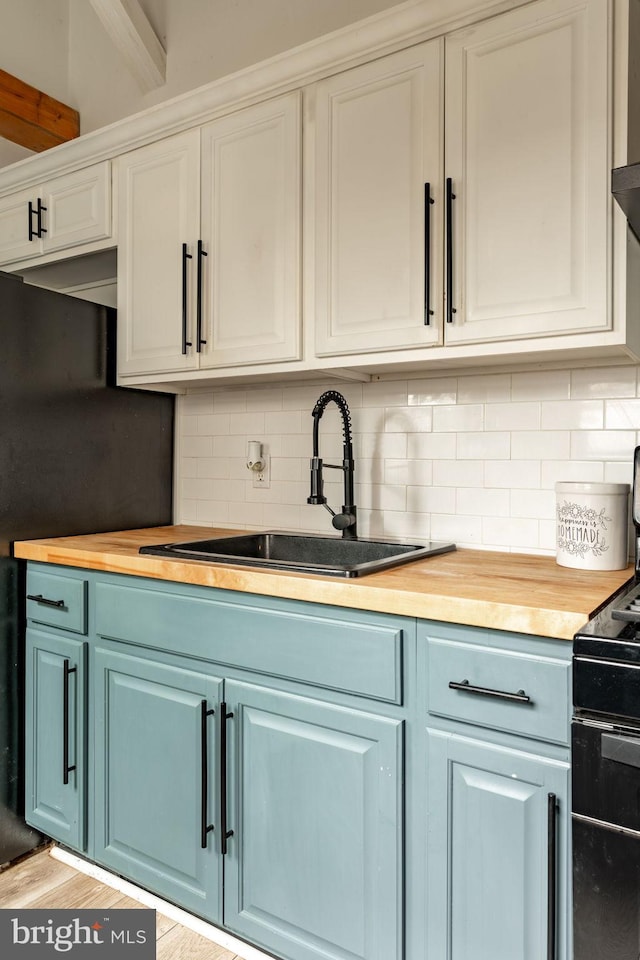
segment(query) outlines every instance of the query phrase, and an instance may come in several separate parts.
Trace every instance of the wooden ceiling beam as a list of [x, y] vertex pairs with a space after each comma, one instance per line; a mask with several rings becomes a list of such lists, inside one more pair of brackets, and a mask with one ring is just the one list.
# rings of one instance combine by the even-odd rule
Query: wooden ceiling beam
[[77, 111], [4, 71], [0, 70], [0, 136], [33, 151], [41, 152], [79, 136], [79, 115]]

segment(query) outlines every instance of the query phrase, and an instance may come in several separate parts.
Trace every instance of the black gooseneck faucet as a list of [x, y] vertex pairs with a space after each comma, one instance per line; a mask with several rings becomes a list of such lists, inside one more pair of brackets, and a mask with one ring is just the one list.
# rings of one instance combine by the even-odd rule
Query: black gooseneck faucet
[[[313, 420], [313, 456], [310, 462], [311, 474], [311, 490], [306, 502], [316, 505], [323, 505], [332, 516], [332, 524], [337, 530], [341, 530], [343, 539], [357, 539], [357, 510], [354, 500], [354, 465], [351, 432], [351, 415], [345, 398], [336, 390], [330, 390], [323, 393], [316, 402], [312, 412]], [[342, 417], [344, 437], [342, 465], [325, 463], [319, 457], [319, 423], [327, 404], [331, 401], [335, 402], [339, 409]], [[344, 478], [344, 502], [341, 513], [334, 512], [328, 504], [323, 492], [323, 467], [342, 470]]]

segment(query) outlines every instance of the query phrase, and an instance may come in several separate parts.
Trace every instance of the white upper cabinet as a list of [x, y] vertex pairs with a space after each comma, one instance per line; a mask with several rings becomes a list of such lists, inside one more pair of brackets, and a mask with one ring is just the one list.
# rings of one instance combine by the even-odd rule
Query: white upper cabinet
[[0, 199], [0, 264], [6, 265], [43, 256], [50, 253], [106, 239], [111, 236], [111, 165], [108, 160], [47, 181], [34, 187], [10, 194]]
[[296, 92], [237, 112], [199, 128], [141, 148], [119, 159], [119, 218], [121, 226], [118, 257], [119, 373], [123, 377], [298, 359], [300, 352], [300, 201], [301, 159], [300, 94]]
[[[312, 160], [315, 166], [309, 200], [314, 219], [310, 226], [308, 315], [314, 324], [316, 356], [380, 353], [416, 347], [445, 347], [434, 355], [455, 357], [449, 346], [495, 341], [497, 352], [507, 353], [515, 340], [610, 330], [612, 321], [608, 290], [609, 146], [609, 24], [607, 3], [602, 0], [540, 0], [447, 35], [442, 42], [433, 40], [317, 83], [312, 102], [315, 106]], [[428, 183], [433, 204], [424, 205], [424, 184]], [[424, 290], [429, 289], [430, 316], [425, 315]]]
[[313, 212], [307, 223], [307, 302], [315, 323], [315, 345], [318, 356], [385, 350], [438, 343], [442, 327], [442, 250], [439, 209], [442, 204], [442, 40], [435, 40], [375, 61], [320, 82], [311, 94], [316, 123], [312, 125], [314, 150], [309, 162], [314, 174], [310, 182], [307, 207]]
[[452, 261], [448, 272], [453, 278], [451, 314], [447, 313], [445, 340], [450, 344], [544, 336], [607, 328], [610, 321], [607, 296], [607, 244], [609, 199], [607, 3], [543, 0], [451, 35], [446, 39], [445, 176], [452, 179]]
[[201, 344], [200, 367], [206, 367], [293, 360], [300, 357], [300, 303], [301, 157], [300, 94], [296, 92], [236, 113], [205, 126], [202, 131], [202, 247], [205, 257], [201, 260], [203, 328], [206, 342]]

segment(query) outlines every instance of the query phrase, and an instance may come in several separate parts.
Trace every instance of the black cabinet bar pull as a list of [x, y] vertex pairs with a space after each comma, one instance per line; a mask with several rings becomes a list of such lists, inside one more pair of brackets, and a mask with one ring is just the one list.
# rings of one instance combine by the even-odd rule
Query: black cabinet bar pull
[[447, 300], [446, 323], [453, 323], [453, 315], [457, 312], [453, 305], [453, 200], [457, 198], [453, 191], [453, 184], [451, 178], [447, 178], [446, 183], [446, 296]]
[[187, 355], [187, 347], [193, 346], [191, 342], [187, 340], [187, 316], [188, 312], [187, 305], [187, 260], [193, 257], [188, 253], [187, 244], [183, 242], [182, 247], [182, 354]]
[[42, 235], [47, 233], [47, 229], [43, 226], [42, 217], [42, 212], [47, 212], [47, 208], [42, 203], [40, 198], [38, 198], [37, 214], [38, 228], [38, 238], [42, 237]]
[[557, 892], [557, 796], [553, 793], [548, 793], [548, 882], [547, 886], [548, 900], [547, 923], [547, 960], [556, 960]]
[[27, 600], [31, 600], [36, 602], [40, 604], [56, 608], [64, 608], [65, 604], [65, 600], [55, 600], [49, 599], [41, 595], [27, 595]]
[[29, 201], [28, 206], [28, 240], [31, 241], [35, 238], [39, 238], [39, 233], [37, 229], [35, 231], [33, 228], [33, 216], [37, 214], [32, 201]]
[[207, 252], [203, 248], [202, 240], [198, 240], [197, 253], [197, 311], [196, 334], [196, 346], [197, 352], [201, 352], [201, 347], [206, 344], [206, 340], [202, 338], [202, 258], [208, 256]]
[[70, 667], [68, 659], [65, 659], [63, 673], [63, 784], [68, 786], [69, 780], [69, 773], [75, 770], [77, 766], [69, 764], [69, 677], [71, 673], [77, 673], [77, 667]]
[[430, 281], [430, 265], [431, 255], [430, 251], [431, 241], [431, 230], [430, 207], [435, 201], [431, 198], [430, 191], [430, 183], [426, 182], [424, 188], [424, 258], [425, 256], [424, 269], [425, 282], [424, 289], [424, 326], [430, 325], [430, 317], [433, 316], [434, 311], [430, 309], [431, 296]]
[[226, 702], [221, 702], [220, 707], [220, 716], [221, 720], [220, 735], [220, 825], [221, 851], [222, 855], [227, 854], [227, 841], [229, 837], [233, 836], [234, 830], [227, 830], [227, 720], [234, 717], [233, 712], [227, 712], [227, 707]]
[[208, 731], [207, 718], [215, 713], [214, 709], [208, 710], [206, 700], [202, 700], [201, 703], [201, 847], [206, 850], [207, 846], [208, 833], [214, 830], [213, 824], [207, 824], [208, 817], [207, 815], [208, 809]]
[[531, 703], [531, 698], [521, 689], [515, 693], [472, 685], [467, 679], [459, 682], [450, 681], [448, 685], [450, 689], [457, 690], [462, 692], [522, 703]]

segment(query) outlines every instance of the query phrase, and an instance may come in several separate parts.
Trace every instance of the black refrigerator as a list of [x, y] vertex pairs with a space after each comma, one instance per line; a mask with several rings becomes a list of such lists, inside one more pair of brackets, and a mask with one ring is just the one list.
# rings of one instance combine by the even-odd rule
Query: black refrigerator
[[21, 856], [40, 842], [40, 836], [24, 824], [24, 599], [25, 564], [12, 556], [13, 541], [160, 525], [172, 522], [174, 397], [165, 394], [115, 387], [116, 314], [111, 309], [24, 284], [20, 279], [0, 272], [0, 865]]

